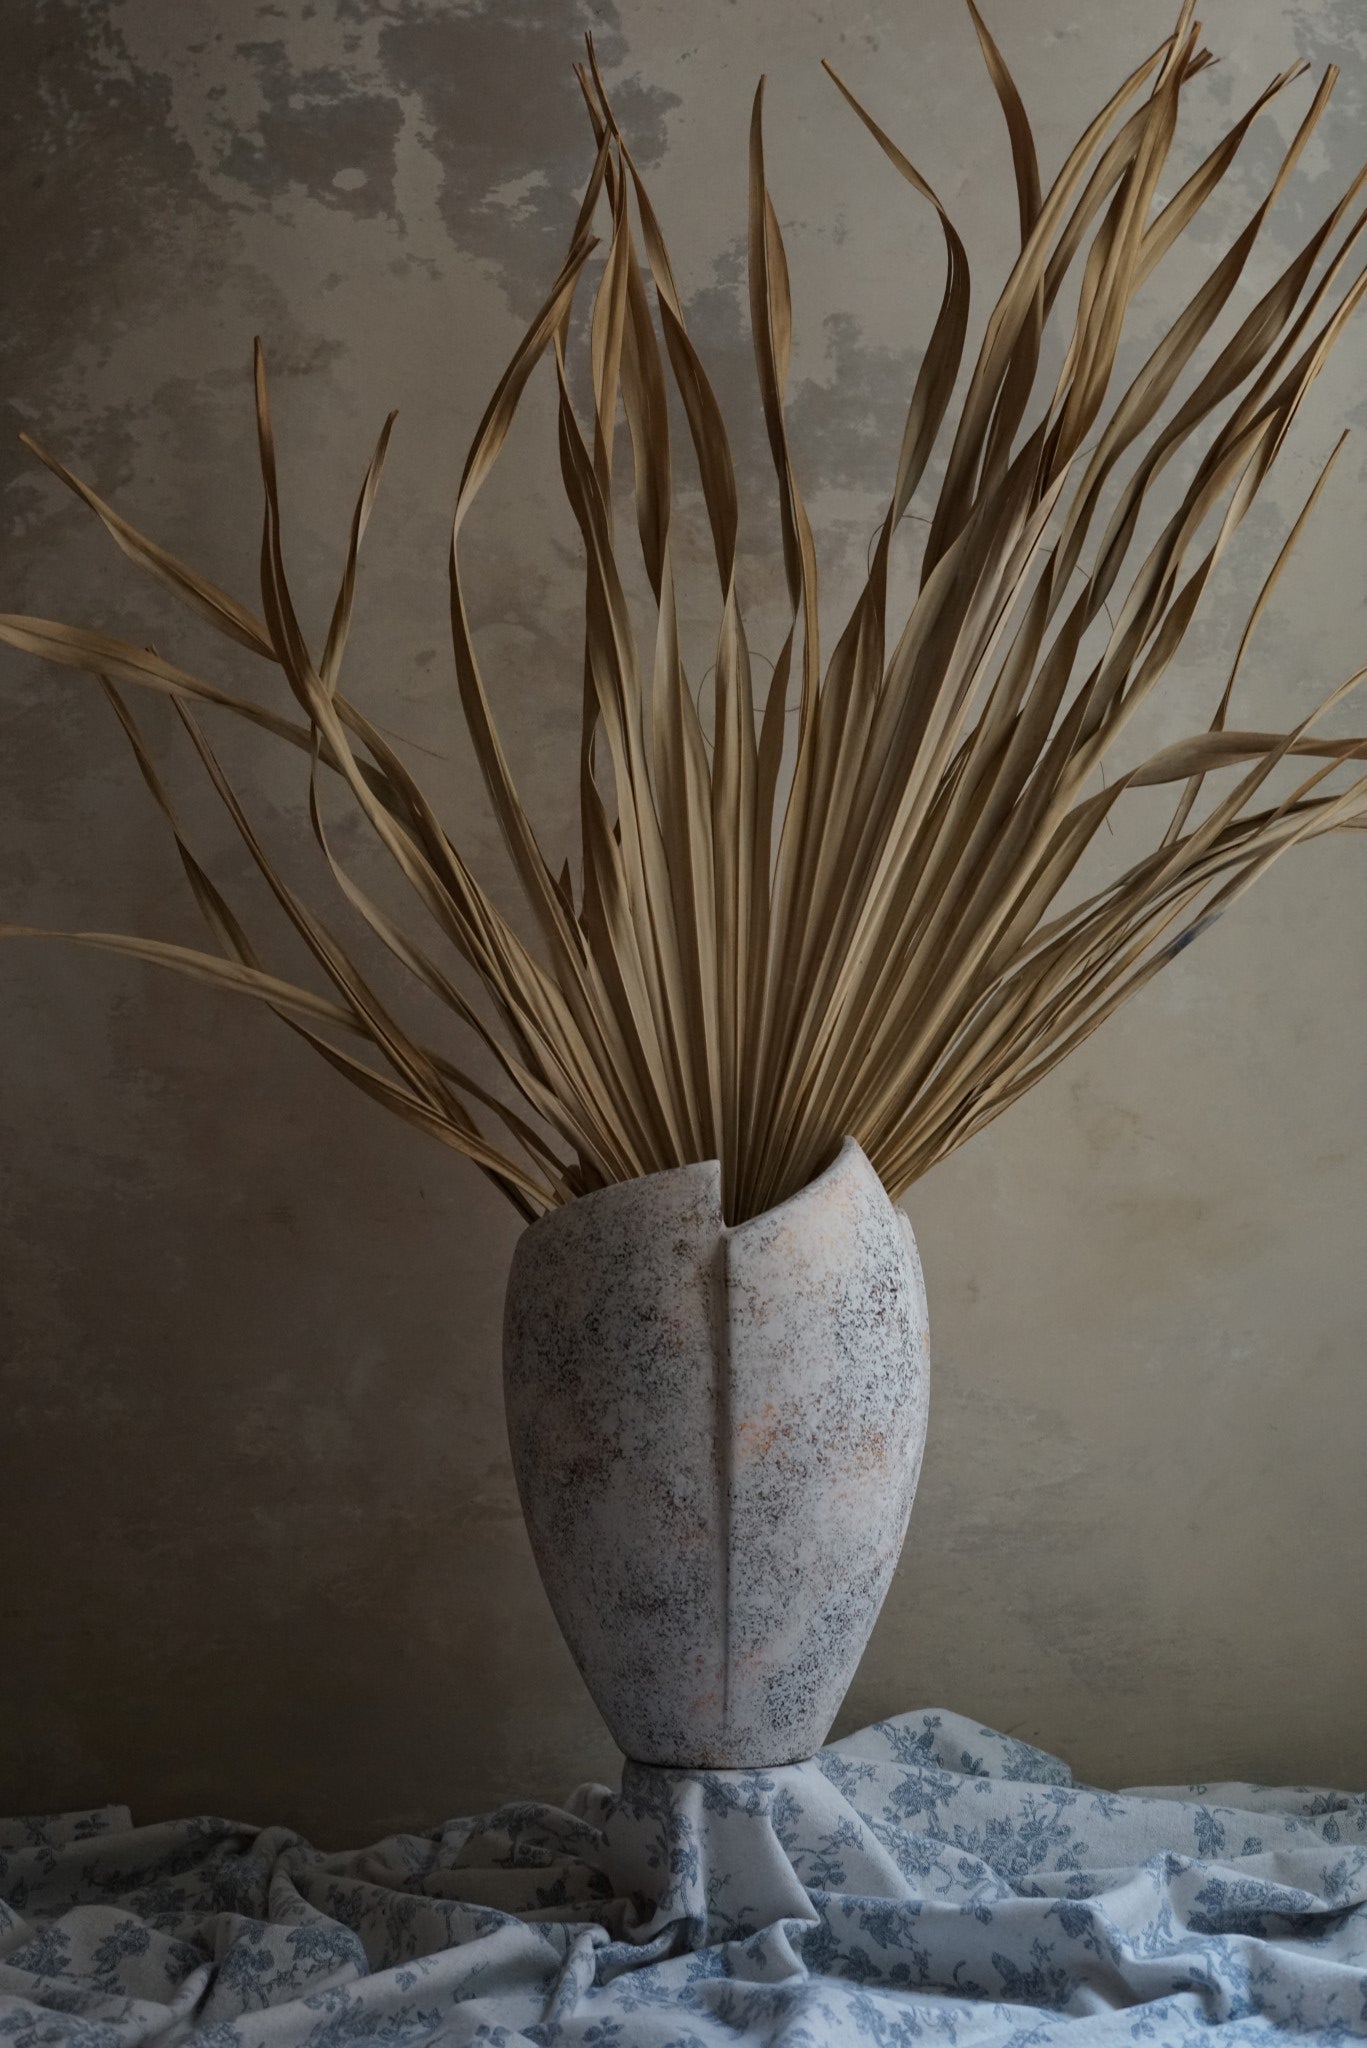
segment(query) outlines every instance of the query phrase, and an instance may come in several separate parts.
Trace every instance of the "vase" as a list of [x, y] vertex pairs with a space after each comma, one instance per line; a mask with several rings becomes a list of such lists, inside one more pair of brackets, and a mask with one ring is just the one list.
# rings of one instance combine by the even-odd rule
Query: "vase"
[[789, 1200], [733, 1228], [724, 1223], [718, 1162], [692, 1164], [597, 1190], [535, 1221], [517, 1242], [503, 1327], [505, 1403], [513, 1466], [536, 1563], [557, 1621], [598, 1708], [626, 1757], [660, 1767], [762, 1769], [810, 1757], [826, 1738], [887, 1592], [908, 1523], [928, 1422], [928, 1338], [924, 1286], [912, 1232], [857, 1143], [847, 1138], [831, 1165]]

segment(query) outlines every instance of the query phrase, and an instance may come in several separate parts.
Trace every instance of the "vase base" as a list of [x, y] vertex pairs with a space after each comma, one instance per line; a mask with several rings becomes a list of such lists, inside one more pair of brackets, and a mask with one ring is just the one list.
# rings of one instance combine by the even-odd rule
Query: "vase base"
[[625, 1762], [631, 1767], [658, 1772], [686, 1774], [769, 1771], [792, 1767], [811, 1762], [817, 1750], [808, 1750], [780, 1759], [740, 1759], [715, 1755], [694, 1761], [661, 1761], [625, 1756]]

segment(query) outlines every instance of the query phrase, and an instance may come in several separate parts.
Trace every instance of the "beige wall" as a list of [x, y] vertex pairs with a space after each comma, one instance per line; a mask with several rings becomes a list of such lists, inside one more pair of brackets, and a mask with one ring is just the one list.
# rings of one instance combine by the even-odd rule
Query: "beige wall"
[[[981, 290], [1009, 250], [1006, 151], [967, 22], [954, 0], [875, 5], [657, 0], [172, 5], [172, 0], [51, 0], [8, 21], [5, 66], [27, 89], [6, 162], [7, 404], [140, 523], [250, 599], [258, 535], [247, 373], [251, 333], [268, 340], [284, 451], [290, 557], [311, 624], [325, 618], [353, 489], [386, 406], [402, 415], [365, 569], [351, 685], [383, 724], [430, 751], [414, 758], [483, 856], [495, 846], [458, 733], [444, 624], [444, 525], [465, 441], [562, 244], [586, 150], [571, 62], [588, 25], [654, 186], [756, 507], [746, 568], [761, 584], [774, 562], [741, 308], [745, 122], [755, 74], [769, 70], [771, 166], [798, 294], [793, 431], [837, 602], [879, 513], [903, 401], [941, 284], [936, 238], [817, 70], [829, 54], [914, 151], [972, 238]], [[18, 945], [2, 956], [3, 1810], [130, 1799], [140, 1820], [199, 1807], [298, 1823], [329, 1843], [610, 1774], [615, 1760], [537, 1585], [507, 1466], [496, 1367], [501, 1291], [516, 1224], [471, 1172], [353, 1096], [268, 1018], [129, 964]], [[1364, 944], [1367, 845], [1347, 838], [1299, 854], [1036, 1094], [911, 1194], [933, 1305], [932, 1442], [902, 1568], [841, 1723], [939, 1702], [1059, 1750], [1102, 1781], [1231, 1776], [1367, 1783]], [[92, 685], [7, 657], [1, 695], [0, 916], [197, 937], [174, 856]], [[472, 579], [516, 759], [552, 827], [566, 816], [565, 747], [576, 718], [575, 592], [542, 395], [473, 542]], [[1256, 275], [1323, 209], [1362, 147], [1367, 45], [1357, 0], [1213, 0], [1209, 35], [1226, 60], [1192, 95], [1197, 138], [1296, 54], [1345, 67], [1338, 98]], [[103, 625], [233, 675], [7, 437], [2, 603]], [[1352, 442], [1248, 669], [1247, 723], [1278, 724], [1365, 657], [1363, 457]], [[1168, 26], [1168, 0], [1021, 0], [993, 10], [1053, 166], [1105, 87]], [[1363, 327], [1322, 386], [1185, 655], [1163, 738], [1204, 717], [1253, 589], [1340, 422], [1365, 415]], [[306, 871], [297, 764], [225, 740], [256, 809]], [[1251, 143], [1195, 256], [1241, 225], [1301, 99]], [[157, 717], [200, 843], [230, 878], [243, 864]]]

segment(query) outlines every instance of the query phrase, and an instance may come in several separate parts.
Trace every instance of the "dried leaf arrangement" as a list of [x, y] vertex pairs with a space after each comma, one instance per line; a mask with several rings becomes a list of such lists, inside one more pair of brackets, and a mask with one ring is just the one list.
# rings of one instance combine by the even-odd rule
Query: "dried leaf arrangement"
[[[476, 1162], [527, 1218], [601, 1185], [719, 1157], [728, 1218], [752, 1216], [800, 1188], [853, 1133], [895, 1197], [1044, 1076], [1292, 844], [1367, 821], [1367, 774], [1331, 790], [1325, 779], [1367, 746], [1313, 732], [1357, 675], [1286, 732], [1237, 730], [1228, 712], [1247, 641], [1329, 470], [1327, 463], [1260, 594], [1209, 728], [1106, 781], [1105, 758], [1168, 672], [1204, 589], [1275, 460], [1304, 396], [1367, 287], [1367, 270], [1335, 289], [1367, 221], [1353, 183], [1203, 368], [1199, 359], [1329, 99], [1331, 69], [1249, 221], [1118, 396], [1117, 360], [1134, 296], [1219, 187], [1256, 116], [1306, 68], [1280, 74], [1164, 204], [1156, 197], [1186, 88], [1210, 61], [1187, 3], [1170, 35], [1088, 123], [1046, 192], [1017, 86], [968, 0], [1012, 149], [1021, 246], [955, 405], [967, 343], [970, 278], [964, 244], [927, 180], [842, 81], [830, 75], [892, 166], [935, 211], [947, 258], [943, 294], [911, 394], [892, 492], [860, 596], [822, 668], [816, 551], [784, 424], [792, 313], [783, 241], [766, 182], [759, 88], [750, 132], [749, 291], [760, 398], [776, 475], [790, 623], [760, 703], [737, 583], [737, 488], [722, 416], [694, 344], [656, 215], [590, 55], [578, 75], [598, 146], [566, 261], [493, 395], [469, 453], [454, 512], [449, 605], [462, 710], [534, 929], [526, 939], [501, 915], [393, 745], [340, 686], [358, 563], [394, 416], [386, 422], [356, 505], [340, 589], [321, 654], [306, 645], [286, 581], [265, 368], [257, 346], [255, 392], [264, 504], [260, 617], [147, 539], [36, 442], [33, 451], [94, 511], [121, 551], [237, 644], [281, 671], [298, 708], [285, 716], [111, 636], [31, 617], [0, 618], [9, 644], [100, 678], [173, 835], [212, 948], [102, 933], [63, 934], [259, 998], [373, 1099]], [[585, 559], [579, 877], [550, 863], [516, 791], [472, 638], [460, 539], [533, 373], [545, 358], [558, 384], [559, 462]], [[194, 716], [201, 703], [232, 712], [302, 754], [313, 835], [340, 893], [394, 956], [466, 1028], [490, 1087], [404, 1026], [341, 942], [283, 880]], [[273, 974], [191, 847], [121, 686], [169, 694], [214, 788], [332, 993], [326, 996]], [[712, 713], [704, 722], [684, 666], [672, 548], [671, 379], [695, 459], [720, 592]], [[419, 944], [342, 867], [324, 824], [323, 784], [336, 783], [406, 880], [433, 931]], [[1177, 802], [1157, 844], [1116, 878], [1068, 901], [1080, 864], [1128, 791], [1170, 784]], [[618, 415], [629, 433], [636, 541], [653, 601], [653, 645], [634, 627], [613, 499]], [[567, 360], [599, 210], [608, 218], [587, 332], [593, 418], [580, 423]], [[889, 622], [890, 553], [929, 474], [915, 599]], [[1175, 460], [1190, 477], [1141, 549], [1135, 538]], [[1300, 758], [1314, 764], [1274, 802], [1268, 778]], [[1207, 774], [1237, 771], [1225, 794], [1199, 801]]]

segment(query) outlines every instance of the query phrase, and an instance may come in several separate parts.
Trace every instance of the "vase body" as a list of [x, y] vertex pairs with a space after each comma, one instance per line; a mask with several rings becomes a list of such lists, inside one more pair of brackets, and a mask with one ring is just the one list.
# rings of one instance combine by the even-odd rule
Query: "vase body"
[[854, 1140], [846, 1140], [832, 1166], [785, 1203], [734, 1228], [723, 1223], [718, 1162], [697, 1164], [610, 1186], [539, 1218], [518, 1242], [509, 1279], [504, 1332], [505, 1403], [514, 1470], [536, 1561], [557, 1620], [598, 1708], [626, 1756], [652, 1765], [716, 1769], [769, 1767], [809, 1757], [824, 1741], [884, 1600], [903, 1540], [925, 1443], [928, 1395], [928, 1336], [923, 1280], [911, 1230]]

